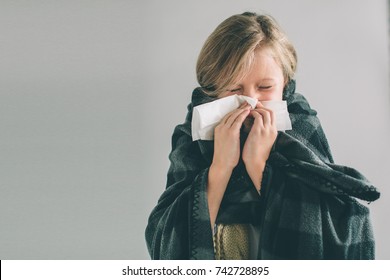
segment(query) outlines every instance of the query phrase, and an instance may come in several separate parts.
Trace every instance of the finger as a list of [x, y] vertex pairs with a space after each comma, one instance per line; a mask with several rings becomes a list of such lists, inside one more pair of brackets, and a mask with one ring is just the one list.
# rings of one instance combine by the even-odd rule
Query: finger
[[275, 115], [274, 111], [268, 108], [264, 107], [262, 103], [259, 101], [256, 106], [256, 109], [260, 109], [265, 110], [269, 112], [270, 120], [270, 122], [268, 122], [268, 120], [267, 119], [267, 123], [270, 123], [273, 127], [274, 126], [276, 122]]
[[253, 133], [260, 132], [261, 130], [264, 126], [263, 120], [263, 116], [257, 111], [256, 110], [252, 110], [251, 113], [251, 115], [254, 119], [253, 125], [251, 129], [251, 133]]
[[255, 111], [259, 113], [262, 117], [263, 118], [263, 122], [264, 126], [269, 125], [271, 125], [272, 121], [272, 116], [271, 118], [272, 111], [267, 110], [263, 108], [258, 108], [253, 111]]
[[235, 110], [234, 110], [226, 114], [222, 119], [220, 123], [222, 124], [226, 124], [228, 119], [230, 118], [230, 116], [234, 114], [236, 110], [239, 110], [237, 109]]
[[256, 107], [254, 108], [265, 108], [264, 105], [260, 102], [262, 101], [259, 101], [256, 103]]
[[240, 109], [244, 109], [246, 107], [250, 105], [245, 101], [246, 102], [244, 102], [236, 109], [230, 112], [223, 117], [220, 123], [225, 124], [227, 123], [227, 121], [230, 117], [231, 116], [238, 110]]
[[250, 114], [250, 112], [249, 108], [246, 110], [245, 110], [238, 115], [234, 121], [231, 126], [234, 129], [240, 129], [248, 115]]
[[[231, 127], [232, 125], [240, 114], [247, 111], [249, 111], [250, 107], [250, 105], [247, 105], [242, 108], [239, 108], [235, 110], [226, 118], [225, 123], [228, 127]], [[246, 112], [248, 113], [250, 112]]]
[[244, 101], [240, 106], [239, 108], [243, 108], [247, 106], [248, 105], [249, 105], [247, 101]]
[[271, 118], [268, 111], [264, 109], [256, 108], [258, 109], [252, 110], [258, 113], [262, 118], [263, 124], [265, 125], [269, 125], [271, 122]]
[[263, 109], [268, 111], [272, 111], [272, 110], [264, 106], [263, 103], [262, 104], [259, 100], [256, 105], [255, 109]]

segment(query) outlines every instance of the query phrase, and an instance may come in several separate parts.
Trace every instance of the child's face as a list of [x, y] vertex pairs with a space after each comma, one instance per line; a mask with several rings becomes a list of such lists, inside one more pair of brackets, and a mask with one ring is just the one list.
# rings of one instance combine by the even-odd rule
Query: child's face
[[[235, 94], [243, 95], [254, 98], [260, 101], [278, 100], [282, 100], [283, 90], [285, 84], [282, 70], [278, 63], [274, 60], [271, 50], [264, 48], [255, 51], [255, 59], [251, 68], [247, 75], [239, 82], [235, 84], [227, 91], [219, 95], [219, 97], [224, 97]], [[253, 118], [248, 115], [243, 124], [243, 131], [249, 133], [253, 124]]]
[[219, 95], [220, 98], [235, 94], [243, 95], [254, 98], [260, 101], [277, 100], [282, 100], [284, 84], [285, 84], [282, 69], [272, 56], [272, 52], [266, 48], [261, 48], [255, 51], [255, 58], [251, 68], [247, 75], [239, 82], [231, 86], [229, 90]]

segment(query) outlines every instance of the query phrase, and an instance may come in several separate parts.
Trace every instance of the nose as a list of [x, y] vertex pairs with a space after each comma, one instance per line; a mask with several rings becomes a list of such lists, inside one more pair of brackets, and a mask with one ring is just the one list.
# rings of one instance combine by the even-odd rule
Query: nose
[[260, 98], [259, 97], [259, 91], [258, 93], [257, 89], [251, 88], [247, 89], [245, 89], [242, 94], [245, 96], [250, 97], [256, 99]]

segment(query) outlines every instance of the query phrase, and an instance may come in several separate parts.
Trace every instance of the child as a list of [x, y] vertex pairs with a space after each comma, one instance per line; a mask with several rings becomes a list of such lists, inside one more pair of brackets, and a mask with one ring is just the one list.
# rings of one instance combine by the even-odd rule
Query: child
[[[221, 23], [206, 41], [199, 55], [196, 70], [200, 87], [194, 90], [185, 123], [176, 127], [172, 139], [172, 148], [166, 188], [152, 212], [146, 230], [146, 239], [151, 259], [374, 259], [374, 242], [368, 209], [357, 201], [354, 197], [368, 201], [376, 200], [379, 196], [377, 190], [355, 169], [334, 164], [328, 144], [315, 111], [311, 109], [305, 98], [296, 92], [294, 76], [297, 60], [295, 49], [272, 17], [248, 12], [232, 16]], [[215, 128], [213, 141], [200, 140], [192, 141], [191, 126], [193, 107], [235, 94], [254, 98], [259, 101], [254, 108], [245, 103], [227, 114]], [[282, 133], [276, 130], [276, 112], [263, 106], [262, 101], [287, 101], [293, 129]]]

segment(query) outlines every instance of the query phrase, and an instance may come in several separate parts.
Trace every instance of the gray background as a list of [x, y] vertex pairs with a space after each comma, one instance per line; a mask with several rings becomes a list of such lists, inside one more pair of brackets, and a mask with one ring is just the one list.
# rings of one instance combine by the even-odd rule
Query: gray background
[[382, 198], [370, 205], [377, 243], [377, 259], [390, 259], [390, 250], [388, 217], [390, 201], [388, 187], [390, 131], [388, 13], [387, 0], [303, 1], [205, 1], [91, 1], [22, 1], [0, 0], [0, 259], [147, 259], [144, 231], [148, 216], [165, 187], [170, 139], [174, 126], [184, 120], [192, 89], [196, 86], [195, 69], [196, 58], [205, 39], [221, 21], [231, 15], [249, 10], [269, 13], [277, 19], [296, 47], [299, 57], [297, 78], [297, 88], [318, 112], [337, 163], [355, 167], [367, 176], [382, 192]]

